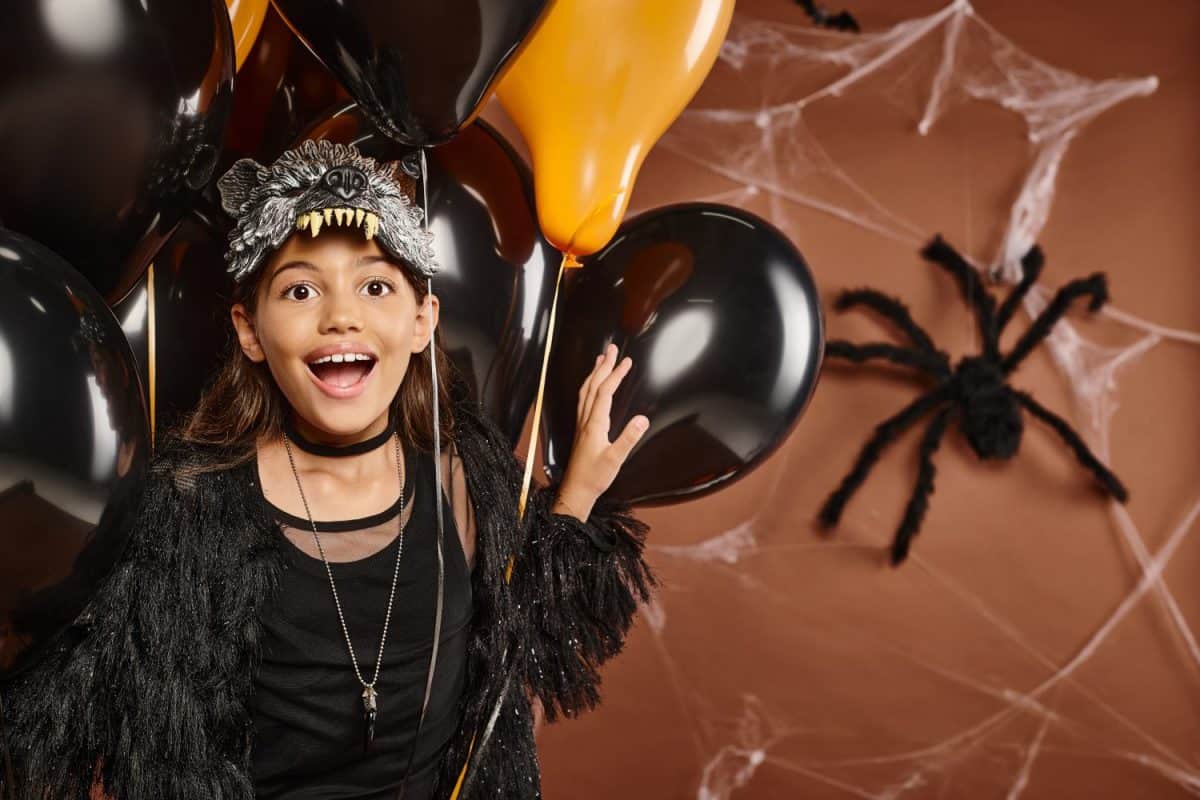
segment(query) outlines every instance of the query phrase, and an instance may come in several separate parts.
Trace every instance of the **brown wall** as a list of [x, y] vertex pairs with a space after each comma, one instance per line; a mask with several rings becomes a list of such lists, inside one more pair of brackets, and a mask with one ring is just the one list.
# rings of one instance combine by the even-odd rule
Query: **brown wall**
[[[1052, 432], [1030, 419], [1019, 455], [1003, 464], [980, 463], [954, 429], [939, 452], [936, 494], [909, 563], [892, 570], [884, 555], [915, 478], [919, 430], [902, 437], [879, 463], [831, 539], [818, 536], [812, 518], [875, 424], [917, 395], [921, 385], [894, 375], [829, 365], [805, 417], [785, 445], [757, 471], [713, 497], [643, 513], [653, 527], [651, 559], [666, 582], [652, 615], [642, 614], [623, 655], [606, 668], [604, 708], [539, 733], [547, 798], [971, 798], [1180, 797], [1200, 791], [1200, 565], [1200, 481], [1200, 237], [1197, 233], [1200, 117], [1200, 4], [1178, 0], [1050, 2], [979, 0], [978, 15], [1032, 57], [1093, 82], [1158, 76], [1158, 90], [1114, 104], [1080, 129], [1063, 162], [1048, 223], [1038, 239], [1048, 255], [1043, 284], [1050, 289], [1097, 270], [1108, 273], [1114, 308], [1173, 330], [1129, 352], [1149, 331], [1113, 318], [1071, 313], [1082, 372], [1069, 377], [1042, 347], [1016, 373], [1013, 381], [1076, 424], [1132, 490], [1127, 507], [1107, 503]], [[937, 231], [981, 264], [992, 263], [1035, 148], [1020, 117], [991, 102], [953, 104], [924, 137], [916, 131], [941, 54], [945, 27], [864, 83], [805, 108], [806, 128], [844, 174], [904, 223], [885, 235], [781, 196], [808, 197], [888, 220], [835, 177], [800, 171], [801, 127], [778, 140], [776, 169], [756, 169], [734, 181], [678, 154], [704, 132], [686, 119], [646, 163], [632, 207], [725, 195], [777, 222], [807, 255], [825, 298], [830, 339], [890, 340], [894, 334], [863, 314], [833, 314], [829, 301], [842, 286], [869, 285], [902, 297], [942, 347], [956, 357], [978, 347], [971, 321], [949, 280], [917, 256], [920, 243]], [[800, 69], [796, 54], [782, 47], [773, 70], [718, 67], [692, 108], [746, 108], [806, 96], [845, 71]], [[845, 0], [867, 31], [876, 32], [945, 7], [925, 0]], [[805, 28], [805, 17], [790, 0], [741, 0], [738, 18], [772, 18]], [[712, 134], [713, 160], [756, 135], [744, 130]], [[964, 66], [991, 41], [964, 16]], [[1142, 582], [1142, 563], [1163, 555], [1162, 581]], [[775, 176], [778, 193], [734, 191]]]

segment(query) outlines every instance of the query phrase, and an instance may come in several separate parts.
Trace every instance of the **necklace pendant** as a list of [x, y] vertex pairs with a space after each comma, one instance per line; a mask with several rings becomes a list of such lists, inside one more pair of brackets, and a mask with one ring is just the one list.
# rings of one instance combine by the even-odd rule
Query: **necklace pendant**
[[362, 694], [364, 727], [364, 751], [368, 750], [374, 739], [377, 714], [377, 694], [373, 686], [365, 686]]

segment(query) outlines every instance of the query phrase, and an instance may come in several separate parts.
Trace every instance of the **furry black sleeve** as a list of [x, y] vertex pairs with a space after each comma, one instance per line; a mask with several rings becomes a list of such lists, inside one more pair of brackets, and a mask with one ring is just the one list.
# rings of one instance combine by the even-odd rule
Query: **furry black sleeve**
[[[518, 607], [526, 686], [541, 700], [548, 722], [590, 709], [599, 704], [600, 665], [620, 651], [640, 602], [647, 602], [657, 581], [642, 555], [647, 527], [631, 515], [628, 506], [600, 498], [586, 522], [551, 511], [558, 489], [553, 485], [532, 491], [522, 525], [517, 525], [517, 499], [523, 470], [504, 436], [474, 406], [467, 404], [455, 409], [456, 443], [465, 456], [469, 483], [492, 487], [490, 491], [471, 491], [477, 514], [502, 514], [518, 538], [511, 588]], [[472, 450], [484, 450], [488, 457], [482, 458]]]
[[512, 581], [525, 613], [528, 637], [525, 654], [527, 684], [540, 699], [548, 722], [591, 709], [599, 703], [600, 665], [620, 652], [640, 602], [648, 602], [657, 580], [642, 556], [647, 527], [631, 515], [628, 506], [601, 498], [595, 505], [586, 522], [551, 511], [558, 489], [553, 485], [534, 492], [526, 509], [527, 538], [515, 562]]
[[38, 664], [4, 688], [4, 701], [16, 777], [11, 797], [44, 800], [87, 797], [94, 781], [101, 777], [106, 795], [119, 798], [250, 798], [254, 794], [242, 771], [221, 754], [213, 739], [214, 723], [227, 711], [228, 699], [212, 667], [223, 655], [215, 638], [209, 580], [198, 566], [207, 562], [188, 544], [208, 514], [178, 452], [169, 447], [157, 456], [145, 481], [118, 516], [104, 523], [129, 527], [128, 542], [120, 559], [75, 623]]

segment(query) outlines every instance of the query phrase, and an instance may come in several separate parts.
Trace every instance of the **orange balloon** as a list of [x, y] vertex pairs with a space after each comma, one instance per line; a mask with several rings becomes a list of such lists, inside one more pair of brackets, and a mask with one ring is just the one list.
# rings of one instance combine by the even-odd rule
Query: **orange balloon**
[[236, 67], [240, 69], [256, 40], [263, 23], [268, 5], [268, 0], [226, 0], [234, 36], [236, 57]]
[[525, 139], [532, 155], [539, 222], [548, 240], [565, 253], [580, 256], [597, 251], [612, 238], [624, 215], [637, 174], [650, 148], [691, 100], [715, 61], [731, 20], [734, 0], [557, 0], [496, 88], [499, 99]]

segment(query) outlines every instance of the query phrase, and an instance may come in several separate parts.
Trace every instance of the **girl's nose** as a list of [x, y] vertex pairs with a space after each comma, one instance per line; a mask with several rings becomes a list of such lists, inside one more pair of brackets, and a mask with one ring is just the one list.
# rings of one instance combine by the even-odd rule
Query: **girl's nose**
[[352, 330], [361, 330], [362, 322], [357, 303], [353, 296], [347, 297], [343, 292], [333, 291], [326, 296], [321, 322], [321, 332], [344, 332]]

